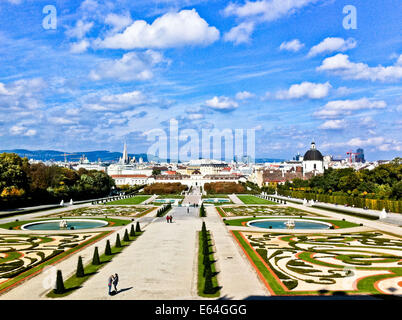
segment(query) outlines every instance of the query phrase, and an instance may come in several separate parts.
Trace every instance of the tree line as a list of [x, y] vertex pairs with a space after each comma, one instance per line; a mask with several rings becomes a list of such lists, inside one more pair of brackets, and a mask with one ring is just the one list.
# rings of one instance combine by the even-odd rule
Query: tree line
[[104, 172], [93, 170], [79, 169], [78, 171], [54, 165], [50, 166], [40, 163], [30, 164], [27, 158], [22, 158], [14, 153], [2, 153], [0, 156], [0, 207], [17, 207], [42, 204], [59, 202], [62, 200], [69, 201], [70, 199], [81, 200], [107, 196], [115, 185], [114, 180]]
[[330, 168], [323, 173], [325, 174], [315, 176], [308, 180], [294, 179], [293, 182], [287, 182], [283, 185], [278, 185], [278, 190], [287, 190], [302, 191], [310, 193], [326, 194], [331, 195], [362, 197], [370, 199], [375, 199], [402, 200], [402, 158], [397, 158], [389, 163], [380, 165], [372, 170], [365, 169], [357, 171], [352, 168], [336, 169]]

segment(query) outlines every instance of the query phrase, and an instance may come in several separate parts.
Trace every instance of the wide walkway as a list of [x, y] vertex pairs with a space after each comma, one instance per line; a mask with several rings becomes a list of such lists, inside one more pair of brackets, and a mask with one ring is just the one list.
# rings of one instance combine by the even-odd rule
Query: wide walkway
[[229, 199], [235, 204], [244, 204], [237, 196], [236, 194], [228, 194]]
[[219, 285], [222, 286], [221, 295], [223, 299], [244, 299], [249, 297], [268, 296], [269, 292], [259, 279], [255, 270], [247, 259], [244, 253], [235, 240], [222, 221], [214, 206], [206, 206], [207, 216], [205, 219], [207, 228], [212, 234], [216, 250], [214, 256], [217, 261], [216, 264], [219, 272], [218, 277]]
[[[157, 218], [147, 227], [146, 232], [140, 237], [84, 284], [84, 286], [65, 299], [141, 299], [149, 300], [193, 299], [197, 298], [195, 273], [197, 261], [197, 231], [201, 229], [201, 219], [196, 218], [198, 214], [198, 208], [190, 208], [190, 213], [187, 213], [187, 208], [177, 207], [168, 213], [173, 216], [173, 223], [167, 223], [165, 217]], [[118, 286], [119, 291], [117, 295], [108, 295], [107, 281], [109, 276], [117, 272], [121, 281]]]

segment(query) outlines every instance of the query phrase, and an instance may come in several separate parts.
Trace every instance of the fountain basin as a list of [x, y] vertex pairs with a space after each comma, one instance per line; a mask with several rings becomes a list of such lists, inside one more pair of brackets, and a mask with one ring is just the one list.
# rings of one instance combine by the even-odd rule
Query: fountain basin
[[[266, 229], [288, 229], [286, 223], [290, 219], [257, 219], [259, 220], [254, 220], [247, 222], [247, 226], [252, 227], [256, 227]], [[325, 222], [316, 220], [296, 219], [291, 219], [294, 223], [294, 227], [291, 228], [294, 229], [330, 229], [332, 224]]]
[[86, 229], [99, 228], [108, 225], [108, 222], [102, 220], [88, 219], [66, 219], [67, 224], [67, 228], [60, 228], [61, 219], [57, 220], [50, 220], [38, 221], [26, 224], [21, 226], [21, 230], [72, 230], [71, 227], [74, 230]]

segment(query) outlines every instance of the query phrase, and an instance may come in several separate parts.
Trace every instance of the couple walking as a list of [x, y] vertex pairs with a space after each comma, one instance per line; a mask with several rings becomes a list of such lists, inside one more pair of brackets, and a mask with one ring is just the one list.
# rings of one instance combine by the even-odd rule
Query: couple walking
[[118, 290], [117, 292], [117, 286], [119, 279], [117, 272], [115, 275], [111, 275], [108, 280], [109, 294], [110, 296], [112, 292], [111, 291], [112, 283], [113, 285], [115, 290], [115, 294], [117, 294]]
[[166, 218], [167, 223], [172, 223], [172, 219], [173, 219], [172, 215], [167, 215]]

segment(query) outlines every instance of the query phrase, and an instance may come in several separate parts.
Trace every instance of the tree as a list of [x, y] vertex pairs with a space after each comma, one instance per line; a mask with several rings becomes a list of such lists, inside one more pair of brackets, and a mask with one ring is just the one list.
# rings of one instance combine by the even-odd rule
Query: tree
[[204, 290], [202, 291], [206, 294], [210, 294], [214, 293], [214, 290], [212, 280], [212, 272], [211, 268], [207, 268], [206, 270], [205, 277]]
[[76, 277], [84, 277], [85, 275], [82, 259], [82, 258], [83, 257], [79, 256], [78, 261], [76, 273]]
[[128, 242], [130, 241], [129, 235], [127, 231], [127, 229], [125, 229], [125, 232], [123, 237], [123, 241]]
[[105, 250], [105, 255], [112, 255], [112, 252], [110, 242], [111, 241], [107, 240]]
[[158, 175], [162, 174], [161, 173], [161, 169], [157, 168], [153, 168], [152, 174], [153, 176]]
[[115, 247], [118, 248], [122, 247], [120, 240], [120, 237], [118, 233], [117, 232], [116, 241]]
[[17, 200], [25, 195], [29, 188], [28, 177], [27, 173], [29, 166], [28, 159], [19, 157], [16, 153], [2, 153], [0, 156], [0, 194], [1, 198], [8, 200]]
[[392, 197], [397, 200], [402, 198], [402, 181], [397, 182], [392, 188]]
[[94, 253], [92, 261], [93, 266], [94, 265], [99, 265], [101, 264], [99, 255], [98, 251], [98, 247], [95, 247]]
[[135, 237], [136, 233], [135, 235], [134, 225], [132, 223], [130, 231], [130, 236]]
[[57, 270], [56, 282], [56, 286], [53, 292], [56, 294], [63, 294], [65, 291], [65, 289], [62, 274], [61, 270]]
[[134, 231], [138, 232], [142, 232], [140, 227], [140, 223], [137, 221], [136, 226], [136, 230]]

